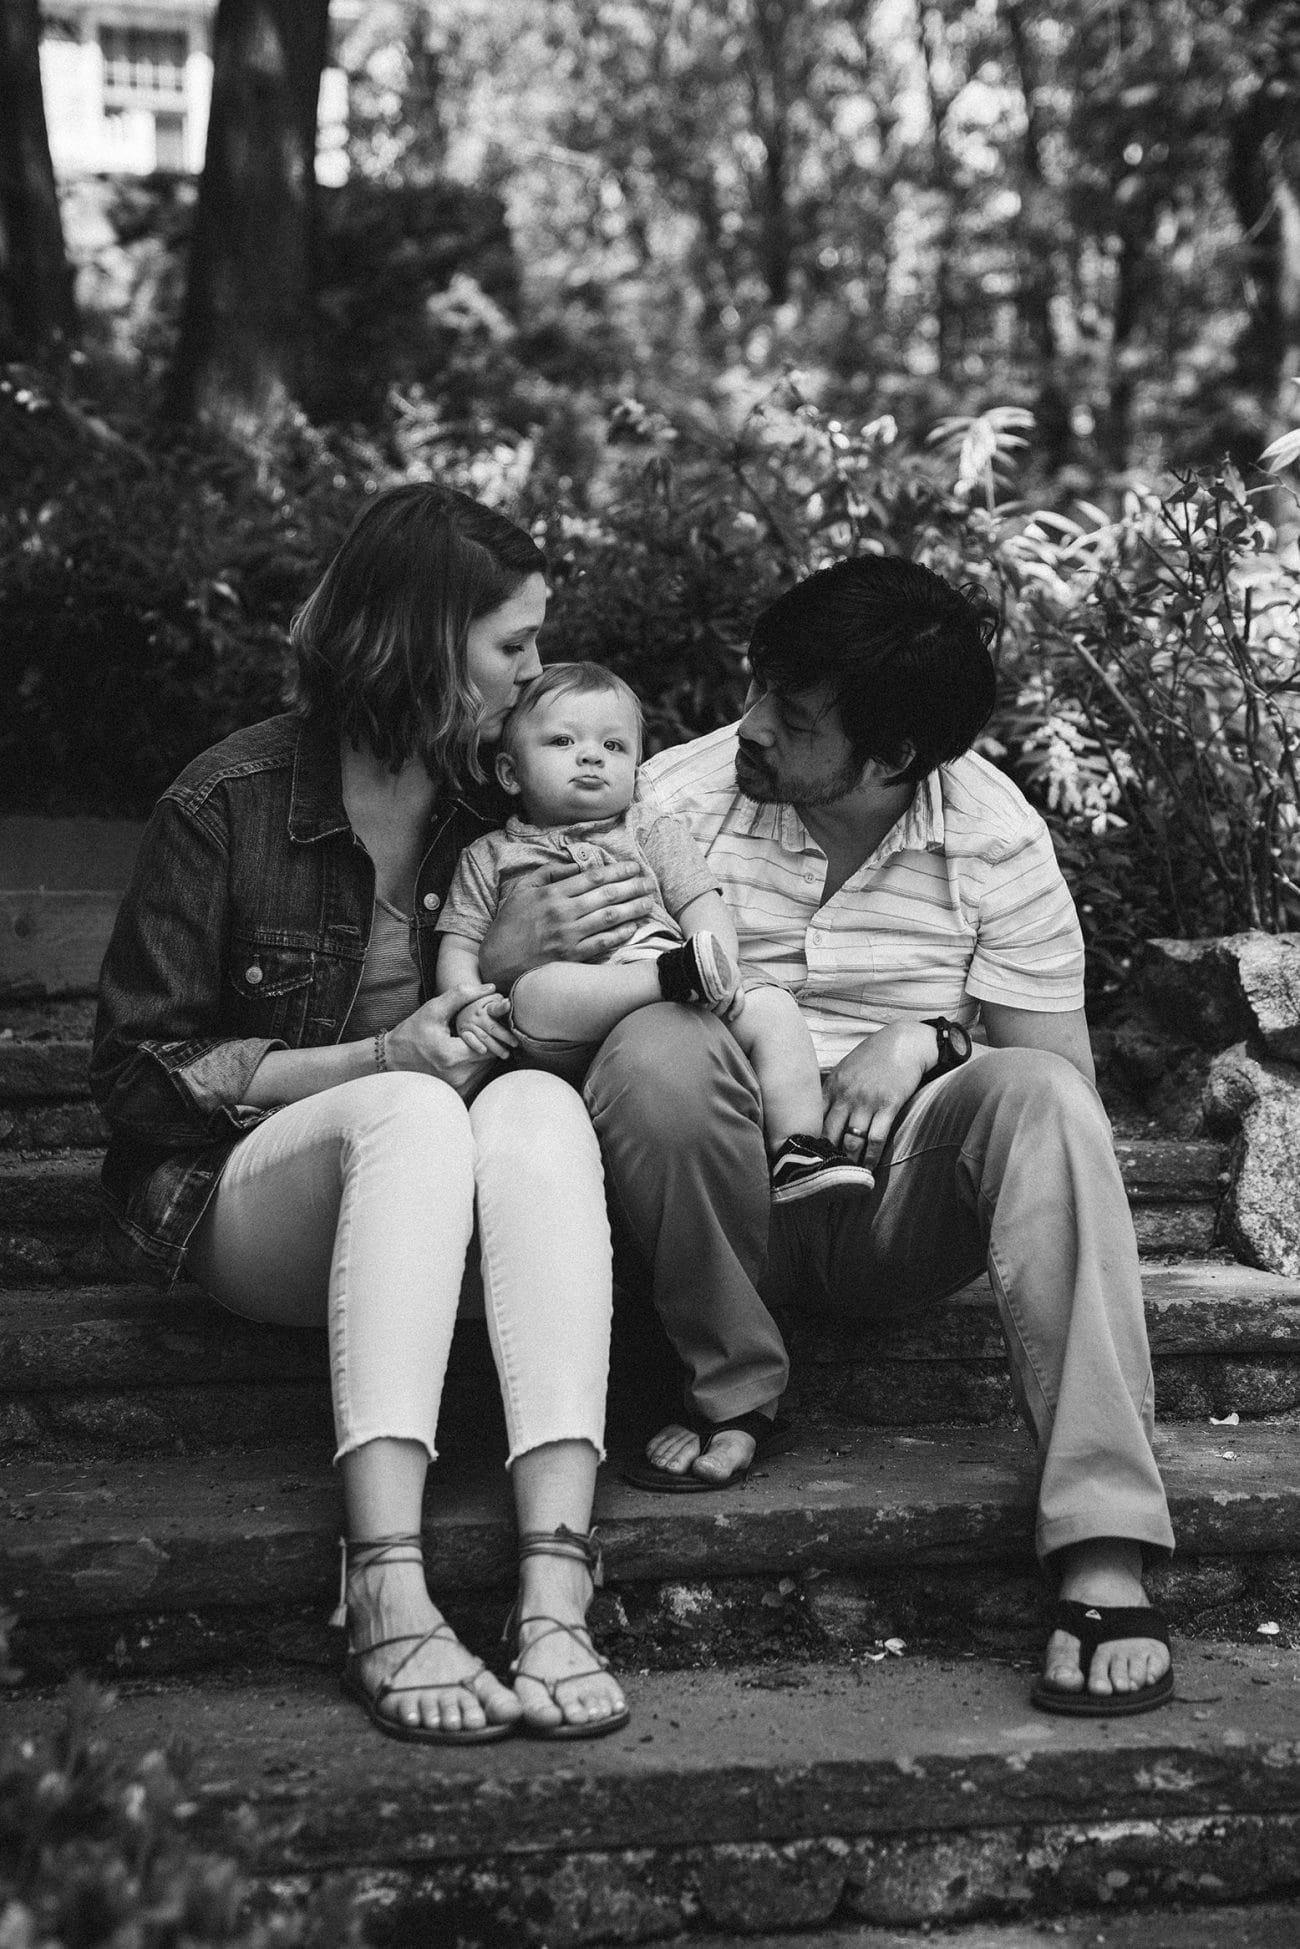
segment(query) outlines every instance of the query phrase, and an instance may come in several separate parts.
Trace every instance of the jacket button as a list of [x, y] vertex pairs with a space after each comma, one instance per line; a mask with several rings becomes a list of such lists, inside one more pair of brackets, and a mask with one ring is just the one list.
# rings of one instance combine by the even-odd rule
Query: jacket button
[[247, 968], [245, 978], [250, 986], [259, 985], [263, 979], [263, 971], [260, 966], [254, 965]]
[[436, 893], [430, 892], [423, 896], [423, 905], [426, 911], [432, 912], [437, 910], [441, 903], [439, 897]]

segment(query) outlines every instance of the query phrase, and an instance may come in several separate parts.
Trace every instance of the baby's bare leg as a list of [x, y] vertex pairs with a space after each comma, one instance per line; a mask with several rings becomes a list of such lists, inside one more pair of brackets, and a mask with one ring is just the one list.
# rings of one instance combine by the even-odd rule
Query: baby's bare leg
[[525, 972], [516, 982], [511, 995], [513, 1023], [521, 1033], [541, 1041], [598, 1043], [632, 1011], [662, 1000], [656, 959], [652, 958], [615, 964], [550, 963]]
[[811, 1037], [801, 1018], [796, 1001], [788, 992], [770, 986], [747, 990], [743, 1013], [729, 1026], [754, 1069], [761, 1087], [765, 1140], [771, 1154], [788, 1138], [795, 1135], [821, 1136], [823, 1107], [820, 1073]]

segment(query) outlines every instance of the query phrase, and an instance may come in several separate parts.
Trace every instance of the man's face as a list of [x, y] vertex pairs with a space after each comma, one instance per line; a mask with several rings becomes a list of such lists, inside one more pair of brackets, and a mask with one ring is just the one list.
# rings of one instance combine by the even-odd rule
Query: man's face
[[751, 682], [738, 732], [736, 779], [739, 790], [751, 800], [807, 807], [831, 803], [854, 791], [877, 766], [855, 762], [831, 692], [824, 686], [797, 692], [772, 690], [757, 677]]

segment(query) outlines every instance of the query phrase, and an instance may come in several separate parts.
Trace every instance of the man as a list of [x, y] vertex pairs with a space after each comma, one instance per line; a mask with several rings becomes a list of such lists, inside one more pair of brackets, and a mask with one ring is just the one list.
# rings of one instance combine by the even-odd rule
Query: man
[[658, 1488], [719, 1488], [742, 1478], [763, 1444], [787, 1375], [785, 1351], [769, 1307], [820, 1301], [854, 1318], [898, 1319], [956, 1290], [987, 1267], [1009, 1352], [1015, 1392], [1037, 1441], [1040, 1475], [1036, 1546], [1058, 1580], [1061, 1604], [1034, 1700], [1051, 1711], [1144, 1711], [1171, 1695], [1167, 1633], [1141, 1587], [1142, 1552], [1173, 1548], [1166, 1501], [1151, 1449], [1153, 1390], [1133, 1229], [1093, 1071], [1083, 1005], [1082, 936], [1044, 824], [1009, 780], [969, 750], [993, 705], [992, 615], [928, 570], [899, 558], [860, 557], [808, 577], [759, 616], [749, 649], [753, 680], [741, 723], [649, 761], [646, 796], [690, 820], [736, 916], [746, 977], [792, 989], [814, 1035], [824, 1073], [825, 1133], [876, 1170], [873, 1196], [769, 1208], [757, 1085], [734, 1041], [712, 1016], [653, 1006], [627, 1019], [605, 1043], [588, 1076], [587, 1101], [603, 1144], [614, 1203], [652, 1268], [655, 1304], [686, 1369], [691, 1418], [654, 1436], [635, 1479]]

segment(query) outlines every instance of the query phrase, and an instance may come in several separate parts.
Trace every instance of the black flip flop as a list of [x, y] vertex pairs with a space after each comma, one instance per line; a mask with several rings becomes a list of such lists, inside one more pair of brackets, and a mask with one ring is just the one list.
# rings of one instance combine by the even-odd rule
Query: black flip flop
[[[1109, 1607], [1059, 1599], [1052, 1618], [1052, 1629], [1065, 1631], [1080, 1641], [1080, 1665], [1086, 1677], [1095, 1651], [1103, 1644], [1127, 1638], [1146, 1638], [1169, 1646], [1168, 1626], [1161, 1612], [1153, 1607]], [[1032, 1689], [1031, 1702], [1041, 1710], [1066, 1716], [1097, 1717], [1127, 1716], [1151, 1711], [1168, 1702], [1174, 1694], [1174, 1680], [1172, 1668], [1159, 1679], [1135, 1692], [1097, 1694], [1086, 1691], [1068, 1692], [1050, 1684], [1041, 1676]]]
[[769, 1457], [786, 1452], [794, 1445], [791, 1425], [780, 1417], [770, 1418], [757, 1411], [751, 1412], [717, 1423], [694, 1419], [682, 1423], [699, 1437], [704, 1452], [718, 1434], [734, 1431], [749, 1435], [756, 1442], [755, 1453], [749, 1464], [720, 1482], [696, 1475], [690, 1467], [684, 1472], [671, 1471], [652, 1464], [643, 1456], [621, 1469], [621, 1479], [633, 1487], [655, 1493], [688, 1494], [719, 1492], [740, 1486], [759, 1462]]

